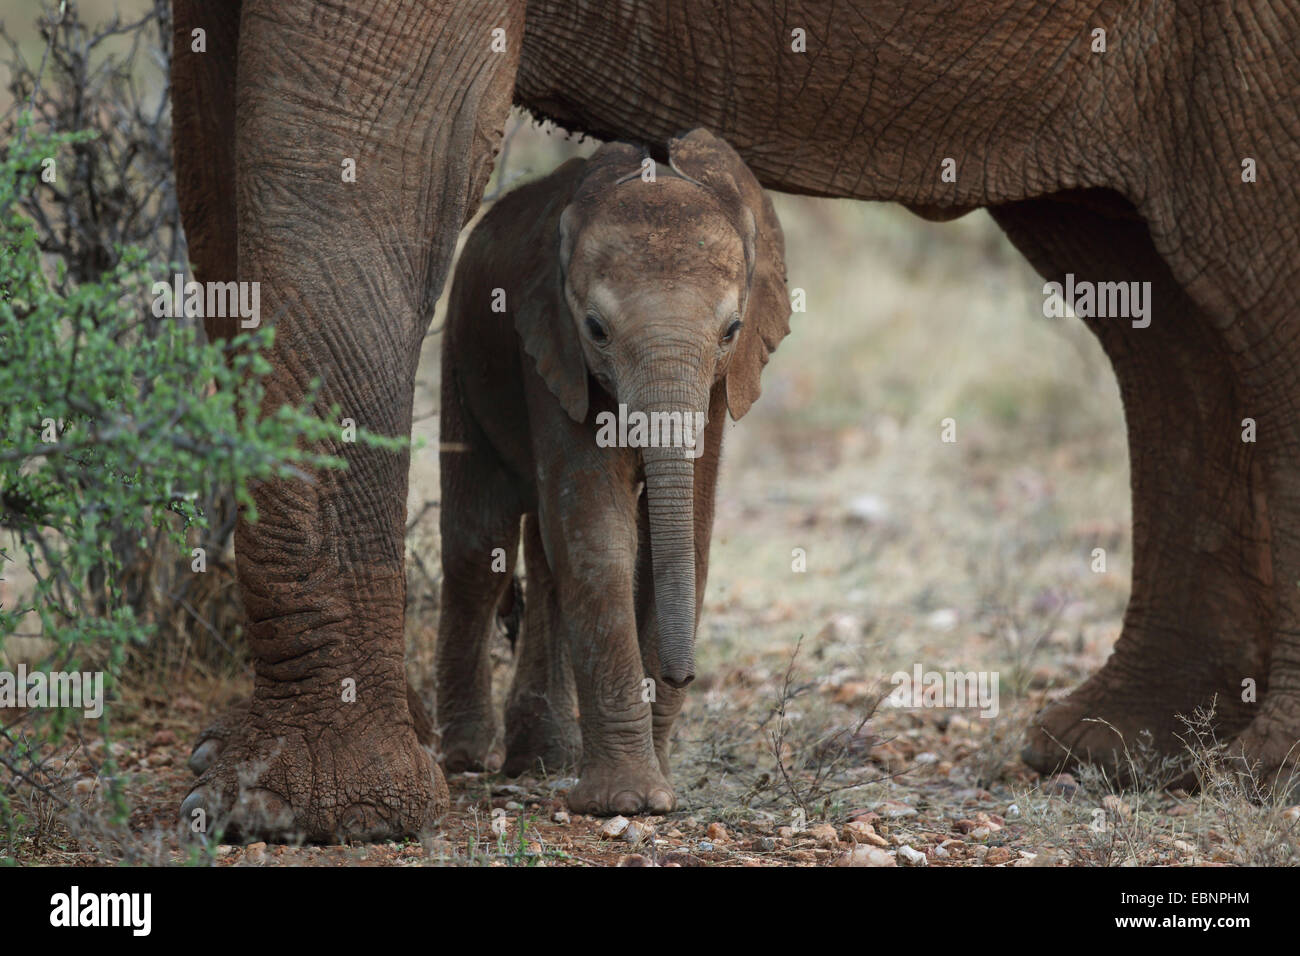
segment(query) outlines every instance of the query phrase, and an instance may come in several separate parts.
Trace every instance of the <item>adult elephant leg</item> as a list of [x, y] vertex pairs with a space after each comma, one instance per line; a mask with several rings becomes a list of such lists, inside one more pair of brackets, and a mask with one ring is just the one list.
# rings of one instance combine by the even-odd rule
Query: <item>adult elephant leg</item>
[[[342, 416], [380, 434], [408, 435], [418, 344], [441, 288], [458, 231], [472, 212], [488, 175], [508, 107], [522, 21], [522, 3], [346, 3], [323, 6], [244, 0], [240, 27], [235, 99], [235, 174], [239, 279], [260, 284], [262, 317], [278, 325], [263, 411], [301, 399], [313, 378], [320, 381], [318, 409], [340, 405]], [[256, 681], [247, 717], [181, 807], [184, 823], [220, 826], [240, 839], [298, 837], [312, 840], [410, 835], [430, 826], [447, 806], [445, 782], [417, 740], [406, 696], [402, 639], [405, 590], [403, 540], [408, 456], [345, 442], [341, 437], [318, 448], [345, 458], [348, 469], [260, 483], [252, 489], [260, 520], [241, 515], [236, 534], [239, 579], [247, 610]], [[507, 52], [491, 51], [495, 28], [505, 30]]]
[[1126, 412], [1133, 498], [1133, 579], [1122, 633], [1107, 664], [1064, 700], [1042, 710], [1030, 727], [1023, 759], [1044, 773], [1084, 760], [1101, 764], [1122, 778], [1127, 770], [1124, 748], [1136, 752], [1146, 731], [1160, 753], [1183, 754], [1186, 728], [1181, 718], [1213, 703], [1220, 735], [1239, 732], [1253, 716], [1240, 695], [1242, 677], [1262, 674], [1273, 600], [1269, 518], [1259, 446], [1241, 442], [1240, 422], [1250, 395], [1225, 340], [1182, 290], [1156, 252], [1144, 223], [1115, 195], [1087, 193], [1002, 206], [993, 215], [1044, 277], [1060, 282], [1071, 271], [1077, 281], [1150, 282], [1150, 326], [1136, 329], [1129, 318], [1086, 318], [1114, 366]]
[[[1300, 346], [1295, 337], [1296, 322], [1284, 303], [1261, 307], [1242, 322], [1238, 360], [1253, 394], [1227, 426], [1237, 433], [1242, 418], [1254, 419], [1258, 447], [1264, 474], [1255, 484], [1256, 495], [1267, 502], [1267, 517], [1271, 546], [1270, 632], [1261, 666], [1241, 672], [1238, 683], [1249, 677], [1258, 688], [1248, 705], [1253, 721], [1228, 748], [1243, 784], [1255, 794], [1273, 793], [1290, 801], [1300, 788], [1300, 400], [1297, 396], [1296, 369], [1300, 367]], [[1278, 286], [1290, 289], [1290, 278]]]

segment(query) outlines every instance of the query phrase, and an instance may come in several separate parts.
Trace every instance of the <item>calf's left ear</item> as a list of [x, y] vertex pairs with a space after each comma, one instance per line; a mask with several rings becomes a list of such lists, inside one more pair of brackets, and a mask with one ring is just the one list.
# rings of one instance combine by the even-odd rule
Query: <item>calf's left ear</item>
[[727, 374], [726, 384], [728, 408], [733, 419], [741, 418], [760, 394], [760, 374], [770, 355], [789, 332], [790, 303], [787, 292], [783, 233], [770, 199], [742, 159], [731, 146], [705, 129], [699, 128], [668, 142], [670, 163], [675, 171], [712, 192], [743, 239], [748, 277], [747, 287], [741, 309], [743, 324]]

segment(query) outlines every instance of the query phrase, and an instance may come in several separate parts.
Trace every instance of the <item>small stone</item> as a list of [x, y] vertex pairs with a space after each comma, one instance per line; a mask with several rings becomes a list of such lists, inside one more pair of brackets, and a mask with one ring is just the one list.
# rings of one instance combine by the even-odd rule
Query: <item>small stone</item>
[[948, 608], [935, 610], [926, 617], [926, 624], [934, 630], [943, 631], [951, 631], [958, 625], [959, 615], [955, 609]]
[[897, 853], [898, 860], [903, 866], [920, 867], [928, 866], [928, 860], [925, 854], [915, 849], [908, 845], [903, 845], [898, 848]]
[[163, 729], [154, 734], [150, 741], [150, 747], [170, 746], [175, 745], [177, 739], [174, 731]]
[[841, 833], [842, 838], [845, 842], [870, 844], [881, 847], [886, 847], [890, 844], [875, 831], [874, 827], [869, 823], [861, 821], [852, 821], [843, 827]]
[[508, 811], [513, 811], [518, 812], [524, 809], [523, 805], [519, 802], [511, 799], [504, 804], [504, 809]]
[[877, 807], [877, 811], [886, 819], [899, 819], [917, 815], [918, 811], [913, 807], [899, 801], [884, 801]]
[[244, 858], [251, 863], [260, 863], [264, 861], [267, 844], [264, 842], [259, 842], [248, 845], [245, 849]]
[[894, 857], [882, 849], [872, 846], [859, 845], [848, 851], [839, 858], [835, 865], [845, 867], [894, 867], [898, 865]]
[[615, 839], [621, 836], [623, 832], [628, 828], [629, 823], [628, 819], [620, 815], [609, 819], [599, 828], [599, 834], [602, 839]]
[[757, 849], [766, 852], [771, 852], [776, 850], [778, 845], [775, 838], [769, 836], [763, 837], [757, 842]]
[[706, 841], [698, 843], [697, 849], [703, 852], [711, 852], [715, 849], [712, 843]]
[[1013, 854], [1012, 850], [1006, 847], [994, 847], [989, 848], [983, 862], [987, 865], [992, 866], [998, 865], [1009, 862], [1013, 858]]
[[1283, 818], [1289, 822], [1293, 823], [1300, 822], [1300, 805], [1285, 808], [1282, 812]]
[[631, 821], [622, 832], [621, 837], [624, 841], [634, 845], [638, 845], [651, 837], [654, 832], [654, 828], [645, 822]]
[[650, 859], [641, 854], [630, 854], [620, 858], [616, 865], [618, 867], [651, 867], [655, 865]]
[[714, 822], [709, 824], [706, 833], [706, 837], [709, 841], [721, 843], [729, 840], [730, 836], [724, 824], [720, 822]]
[[930, 765], [937, 764], [940, 758], [933, 752], [926, 751], [918, 754], [914, 759], [914, 762], [919, 765]]
[[571, 819], [569, 813], [564, 810], [555, 810], [551, 816], [551, 820], [558, 824], [565, 825], [569, 824]]
[[819, 846], [828, 847], [833, 847], [839, 844], [839, 840], [834, 826], [829, 824], [820, 824], [810, 827], [807, 831], [807, 836], [816, 841]]

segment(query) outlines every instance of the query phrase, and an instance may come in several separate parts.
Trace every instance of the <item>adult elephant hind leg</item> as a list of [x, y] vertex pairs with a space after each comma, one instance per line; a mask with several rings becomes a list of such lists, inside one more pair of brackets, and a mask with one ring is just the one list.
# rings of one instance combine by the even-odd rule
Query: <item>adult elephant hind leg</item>
[[548, 566], [537, 523], [536, 514], [525, 516], [523, 533], [526, 577], [523, 627], [520, 635], [515, 672], [506, 708], [506, 755], [504, 771], [514, 777], [533, 770], [550, 773], [578, 766], [581, 755], [581, 735], [577, 718], [577, 701], [572, 666], [563, 633], [555, 581]]
[[[1254, 484], [1254, 493], [1266, 502], [1272, 554], [1270, 606], [1273, 612], [1265, 657], [1258, 665], [1238, 673], [1235, 694], [1250, 697], [1251, 723], [1230, 746], [1231, 765], [1254, 796], [1272, 796], [1291, 803], [1300, 789], [1300, 404], [1295, 383], [1296, 370], [1300, 365], [1300, 348], [1295, 337], [1295, 318], [1283, 308], [1274, 315], [1259, 314], [1242, 361], [1257, 398], [1246, 401], [1237, 419], [1253, 418], [1257, 443], [1264, 473]], [[1256, 689], [1252, 695], [1242, 690], [1247, 683]]]
[[[523, 11], [515, 4], [340, 3], [325, 7], [244, 0], [240, 27], [235, 121], [240, 280], [259, 283], [262, 318], [277, 324], [262, 412], [302, 400], [312, 380], [320, 382], [316, 406], [382, 435], [409, 435], [417, 346], [442, 285], [458, 231], [477, 202], [508, 107]], [[234, 838], [329, 840], [412, 836], [433, 826], [449, 804], [442, 774], [416, 737], [403, 666], [404, 533], [408, 456], [349, 441], [340, 436], [313, 449], [341, 456], [349, 467], [257, 483], [250, 489], [260, 517], [255, 524], [242, 513], [236, 533], [239, 581], [247, 609], [256, 680], [248, 716], [181, 806], [184, 824], [222, 830]], [[504, 27], [513, 52], [492, 53], [491, 30]], [[355, 159], [356, 182], [339, 175]]]
[[1132, 587], [1120, 637], [1107, 664], [1064, 700], [1048, 706], [1031, 722], [1022, 758], [1043, 773], [1091, 761], [1124, 780], [1147, 732], [1157, 753], [1185, 759], [1186, 723], [1199, 708], [1215, 707], [1218, 733], [1230, 736], [1241, 730], [1251, 717], [1239, 698], [1242, 675], [1259, 672], [1272, 602], [1269, 535], [1258, 446], [1242, 443], [1239, 425], [1246, 390], [1223, 338], [1184, 293], [1155, 251], [1144, 223], [1129, 214], [1117, 197], [1072, 197], [1070, 202], [1048, 199], [997, 208], [995, 217], [1039, 271], [1054, 282], [1073, 272], [1076, 282], [1150, 282], [1150, 326], [1136, 329], [1127, 317], [1086, 318], [1114, 366], [1125, 408], [1131, 472], [1134, 553]]
[[503, 464], [494, 455], [481, 431], [468, 421], [457, 390], [454, 363], [444, 358], [441, 419], [441, 499], [440, 522], [443, 573], [436, 659], [437, 719], [442, 741], [442, 764], [448, 772], [499, 770], [503, 761], [493, 707], [490, 641], [497, 619], [497, 608], [513, 579], [519, 543], [520, 506]]

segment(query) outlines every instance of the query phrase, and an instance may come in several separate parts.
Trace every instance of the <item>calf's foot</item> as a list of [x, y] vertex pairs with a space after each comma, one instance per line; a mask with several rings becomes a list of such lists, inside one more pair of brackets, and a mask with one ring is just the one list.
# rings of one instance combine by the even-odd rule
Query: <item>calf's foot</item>
[[601, 816], [667, 813], [676, 807], [676, 796], [668, 780], [657, 766], [644, 762], [630, 763], [601, 763], [586, 767], [582, 770], [579, 782], [568, 794], [567, 801], [571, 811]]

